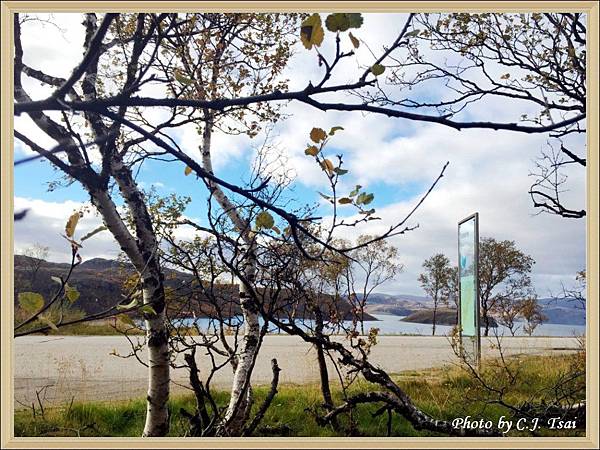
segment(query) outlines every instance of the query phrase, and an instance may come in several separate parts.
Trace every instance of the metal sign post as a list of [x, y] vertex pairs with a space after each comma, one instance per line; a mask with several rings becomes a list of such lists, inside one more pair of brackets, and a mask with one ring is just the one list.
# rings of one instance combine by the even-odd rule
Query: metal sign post
[[479, 288], [479, 217], [477, 212], [458, 223], [458, 250], [459, 314], [459, 323], [461, 354], [466, 361], [479, 368], [481, 353], [479, 315], [480, 311]]

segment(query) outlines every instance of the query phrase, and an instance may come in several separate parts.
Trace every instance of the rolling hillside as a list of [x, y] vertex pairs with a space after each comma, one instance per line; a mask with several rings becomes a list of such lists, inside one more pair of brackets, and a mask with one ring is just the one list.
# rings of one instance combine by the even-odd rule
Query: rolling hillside
[[[132, 267], [114, 260], [97, 258], [85, 261], [76, 267], [68, 283], [77, 288], [81, 294], [75, 306], [89, 313], [98, 313], [107, 309], [123, 300], [126, 293], [122, 283], [134, 272]], [[229, 284], [215, 285], [212, 303], [208, 299], [201, 288], [192, 286], [194, 281], [191, 275], [174, 270], [165, 269], [165, 285], [172, 293], [173, 301], [170, 305], [171, 316], [184, 317], [199, 317], [214, 316], [216, 311], [214, 304], [218, 305], [224, 315], [229, 317], [241, 314], [238, 304], [239, 293], [238, 286]], [[57, 288], [57, 283], [50, 278], [54, 276], [65, 276], [69, 268], [68, 264], [43, 261], [20, 255], [15, 255], [14, 260], [15, 285], [14, 283], [15, 301], [19, 292], [30, 291], [40, 293], [47, 301], [52, 298]], [[350, 318], [350, 305], [341, 299], [335, 307], [346, 320]], [[324, 311], [328, 311], [335, 300], [330, 296], [323, 295], [318, 301]], [[310, 314], [302, 304], [296, 307], [295, 317], [300, 318], [310, 317]], [[364, 320], [378, 320], [367, 313]], [[34, 277], [32, 267], [38, 264], [39, 268]]]

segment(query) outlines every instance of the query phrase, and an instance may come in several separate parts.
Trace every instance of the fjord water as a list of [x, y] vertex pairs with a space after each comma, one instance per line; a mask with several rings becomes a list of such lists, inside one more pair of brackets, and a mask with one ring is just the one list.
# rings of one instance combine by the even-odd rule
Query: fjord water
[[[378, 321], [365, 321], [364, 326], [365, 332], [374, 327], [379, 328], [379, 335], [417, 335], [430, 336], [432, 328], [430, 324], [407, 322], [402, 321], [402, 316], [379, 314], [371, 314]], [[574, 325], [546, 323], [538, 326], [535, 330], [533, 336], [571, 337], [585, 334], [586, 325]], [[175, 321], [177, 325], [190, 326], [196, 324], [200, 329], [205, 331], [214, 327], [210, 320], [206, 318], [189, 318]], [[436, 325], [436, 335], [442, 336], [450, 334], [453, 326], [443, 325]], [[509, 329], [500, 325], [495, 329], [490, 329], [490, 336], [494, 335], [495, 331], [501, 336], [511, 336]], [[313, 328], [314, 324], [312, 320], [306, 319], [295, 322], [307, 330]], [[517, 323], [516, 336], [528, 336], [523, 331], [523, 323]], [[244, 321], [241, 316], [236, 316], [229, 319], [232, 325], [240, 324]], [[336, 328], [328, 328], [327, 333], [332, 334], [343, 334], [343, 330]], [[269, 333], [277, 333], [281, 332], [274, 324], [270, 324]], [[343, 323], [346, 328], [351, 326], [351, 322], [347, 321]], [[261, 321], [261, 326], [265, 322]]]

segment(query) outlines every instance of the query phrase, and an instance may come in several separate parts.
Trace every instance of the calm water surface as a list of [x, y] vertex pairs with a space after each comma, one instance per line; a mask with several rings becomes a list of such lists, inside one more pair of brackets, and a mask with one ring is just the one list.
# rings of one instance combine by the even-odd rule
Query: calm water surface
[[[365, 331], [372, 327], [378, 327], [380, 335], [431, 335], [433, 327], [429, 324], [424, 324], [401, 321], [401, 316], [379, 314], [373, 316], [379, 320], [375, 321], [364, 322]], [[582, 325], [542, 324], [537, 327], [532, 335], [537, 336], [565, 336], [570, 337], [584, 334], [586, 326]], [[178, 324], [189, 326], [196, 324], [203, 330], [214, 329], [208, 318], [190, 318], [177, 321]], [[452, 331], [452, 327], [445, 325], [436, 325], [436, 335], [447, 335]], [[511, 336], [511, 334], [507, 327], [499, 326], [497, 329], [499, 335]], [[309, 330], [313, 325], [313, 320], [305, 320], [301, 327]], [[231, 319], [232, 325], [240, 324], [244, 321], [241, 316], [237, 316]], [[523, 327], [519, 323], [516, 336], [524, 336]], [[281, 331], [275, 326], [271, 324], [270, 332], [277, 333]], [[331, 333], [337, 333], [339, 330], [331, 328], [327, 330]], [[349, 327], [351, 322], [345, 322], [345, 326]], [[301, 325], [300, 320], [297, 325]], [[494, 332], [490, 330], [490, 335]], [[261, 319], [261, 326], [263, 322]]]

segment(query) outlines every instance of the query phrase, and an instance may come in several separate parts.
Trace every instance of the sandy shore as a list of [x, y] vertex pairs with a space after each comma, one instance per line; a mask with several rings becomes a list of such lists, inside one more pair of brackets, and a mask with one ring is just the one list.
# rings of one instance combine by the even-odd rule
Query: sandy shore
[[[69, 401], [73, 398], [77, 401], [123, 399], [144, 396], [147, 369], [134, 358], [122, 358], [112, 355], [113, 351], [126, 356], [132, 351], [129, 343], [123, 336], [67, 336], [61, 337], [29, 336], [14, 339], [14, 389], [15, 407], [22, 407], [21, 403], [29, 406], [36, 397], [36, 390], [49, 386], [44, 392], [46, 404]], [[382, 336], [372, 352], [371, 361], [391, 372], [421, 369], [443, 365], [456, 361], [446, 337], [404, 336]], [[266, 337], [253, 374], [253, 383], [258, 384], [269, 384], [271, 379], [270, 360], [276, 357], [281, 368], [280, 382], [300, 384], [319, 380], [315, 353], [311, 346], [294, 336], [276, 335]], [[552, 337], [504, 337], [503, 344], [507, 354], [542, 354], [564, 352], [577, 347], [576, 338]], [[230, 384], [232, 377], [229, 367], [217, 372], [210, 386], [225, 388]], [[186, 389], [177, 384], [187, 385], [187, 370], [175, 369], [172, 373], [173, 391], [180, 392]], [[197, 359], [202, 374], [209, 366], [208, 357], [198, 352]], [[494, 354], [490, 347], [493, 340], [482, 339], [483, 356]]]

